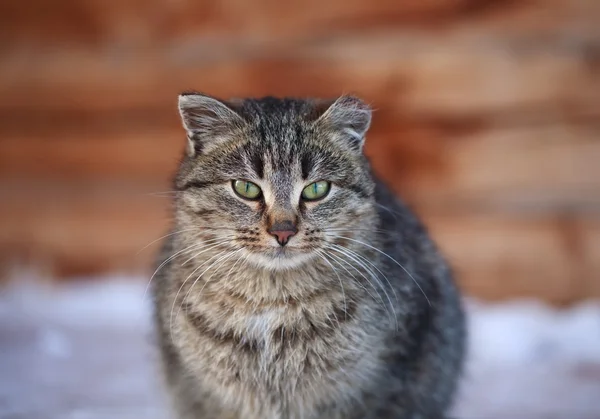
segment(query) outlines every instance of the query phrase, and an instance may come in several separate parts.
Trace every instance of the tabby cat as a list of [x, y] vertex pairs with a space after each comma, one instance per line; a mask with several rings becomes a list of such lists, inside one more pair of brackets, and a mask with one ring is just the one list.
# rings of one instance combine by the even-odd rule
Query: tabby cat
[[450, 408], [462, 370], [465, 336], [464, 313], [450, 270], [420, 222], [372, 172], [362, 149], [371, 120], [371, 110], [361, 99], [346, 95], [335, 100], [263, 98], [225, 101], [194, 92], [179, 96], [179, 109], [189, 141], [175, 180], [174, 227], [163, 247], [153, 285], [156, 324], [165, 375], [176, 419], [326, 419], [347, 418], [442, 419]]

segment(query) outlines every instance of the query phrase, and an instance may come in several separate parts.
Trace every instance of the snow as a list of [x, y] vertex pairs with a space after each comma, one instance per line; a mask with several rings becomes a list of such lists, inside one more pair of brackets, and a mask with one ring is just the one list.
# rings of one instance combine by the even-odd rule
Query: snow
[[[88, 280], [65, 286], [55, 286], [22, 278], [0, 292], [0, 418], [23, 419], [167, 419], [163, 392], [157, 379], [158, 359], [150, 335], [149, 297], [145, 294], [145, 279], [119, 276], [99, 281]], [[454, 415], [460, 419], [600, 419], [600, 301], [590, 301], [565, 310], [553, 309], [535, 301], [516, 301], [495, 305], [469, 300], [467, 306], [469, 317], [469, 358]]]
[[534, 301], [517, 301], [493, 306], [488, 306], [472, 302], [468, 303], [470, 334], [469, 360], [456, 411], [458, 417], [466, 419], [494, 419], [498, 418], [523, 419], [600, 419], [600, 304], [596, 302], [587, 302], [565, 310], [555, 310]]

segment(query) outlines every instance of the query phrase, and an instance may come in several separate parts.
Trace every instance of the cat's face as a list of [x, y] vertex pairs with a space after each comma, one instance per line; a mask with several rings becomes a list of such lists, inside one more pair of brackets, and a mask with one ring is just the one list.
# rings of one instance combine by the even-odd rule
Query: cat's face
[[271, 269], [290, 269], [323, 257], [323, 251], [336, 255], [336, 246], [343, 245], [346, 236], [369, 229], [373, 216], [373, 185], [367, 161], [362, 153], [362, 145], [370, 120], [370, 111], [359, 99], [345, 97], [331, 103], [274, 99], [250, 100], [227, 104], [202, 95], [188, 95], [180, 97], [180, 108], [189, 139], [188, 154], [182, 163], [175, 185], [181, 192], [176, 206], [179, 222], [184, 229], [198, 229], [198, 237], [210, 244], [228, 249], [256, 264]]

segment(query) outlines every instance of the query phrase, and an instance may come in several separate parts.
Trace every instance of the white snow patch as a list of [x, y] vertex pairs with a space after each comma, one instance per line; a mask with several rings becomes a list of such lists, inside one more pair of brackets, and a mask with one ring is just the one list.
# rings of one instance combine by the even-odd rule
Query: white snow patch
[[[51, 286], [22, 278], [1, 291], [0, 302], [0, 417], [63, 419], [67, 418], [120, 419], [139, 418], [152, 419], [167, 418], [157, 370], [157, 356], [150, 336], [151, 326], [150, 295], [144, 295], [147, 280], [122, 276], [100, 281], [88, 280], [66, 286]], [[467, 307], [469, 318], [469, 358], [455, 413], [459, 419], [600, 419], [600, 301], [587, 302], [566, 310], [556, 310], [535, 301], [515, 301], [498, 305], [469, 301]], [[264, 330], [268, 318], [259, 317], [252, 323], [257, 334]]]

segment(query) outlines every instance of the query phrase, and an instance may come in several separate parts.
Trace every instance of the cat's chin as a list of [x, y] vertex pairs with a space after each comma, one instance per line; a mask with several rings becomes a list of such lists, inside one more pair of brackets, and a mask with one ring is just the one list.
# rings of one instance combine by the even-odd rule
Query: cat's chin
[[284, 248], [275, 248], [271, 250], [260, 252], [250, 252], [250, 260], [257, 266], [271, 270], [280, 270], [282, 271], [296, 269], [301, 267], [317, 256], [316, 252], [307, 252], [296, 250], [292, 248], [288, 249]]

